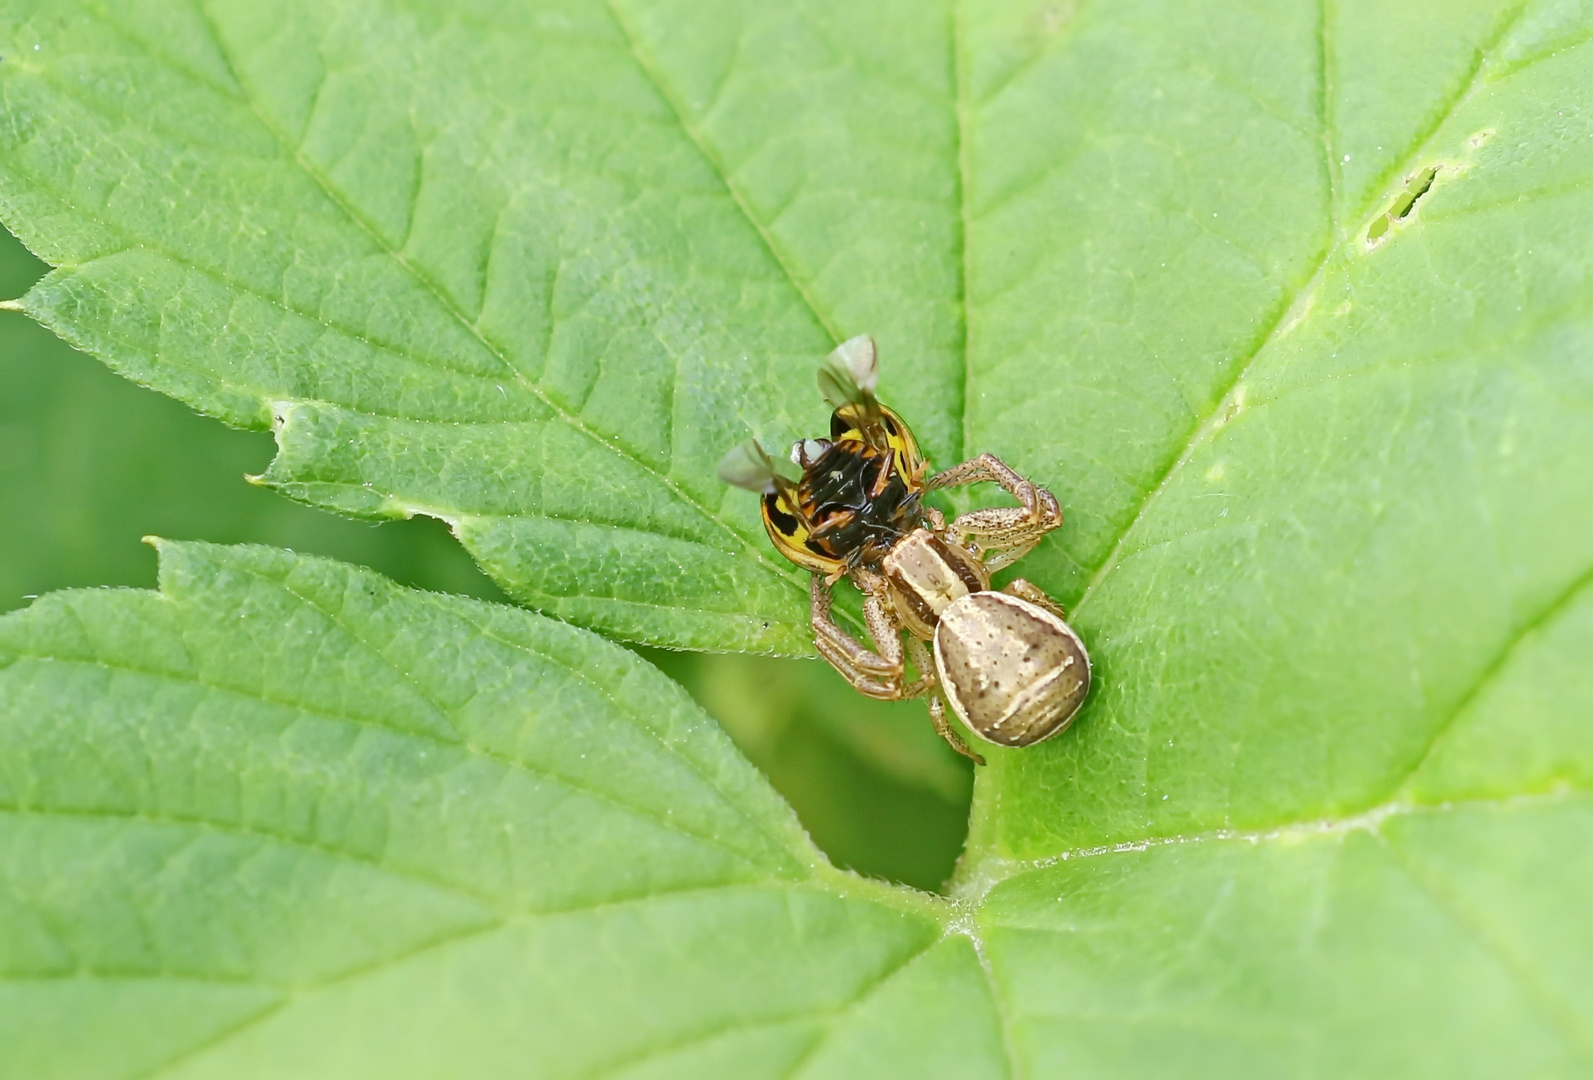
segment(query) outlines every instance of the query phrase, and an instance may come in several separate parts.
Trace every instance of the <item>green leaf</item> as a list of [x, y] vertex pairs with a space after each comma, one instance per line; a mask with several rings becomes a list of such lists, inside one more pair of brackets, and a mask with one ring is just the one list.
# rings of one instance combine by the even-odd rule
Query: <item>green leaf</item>
[[951, 904], [828, 870], [777, 799], [680, 689], [634, 656], [582, 631], [514, 609], [401, 589], [367, 571], [269, 549], [164, 543], [160, 590], [58, 593], [0, 621], [0, 928], [0, 1016], [5, 1076], [502, 1076], [533, 1068], [544, 1076], [995, 1076], [1077, 1069], [1100, 1074], [1263, 1074], [1306, 1062], [1327, 1076], [1383, 1068], [1411, 1075], [1575, 1075], [1587, 1056], [1586, 903], [1593, 896], [1592, 807], [1572, 793], [1449, 802], [1436, 774], [1413, 803], [1346, 820], [1093, 849], [1018, 868]]
[[[772, 446], [822, 426], [812, 367], [836, 340], [867, 330], [881, 342], [881, 396], [912, 420], [937, 464], [989, 450], [1058, 492], [1069, 522], [1020, 568], [1070, 606], [1095, 660], [1099, 687], [1071, 733], [1035, 749], [990, 754], [952, 903], [868, 891], [787, 846], [743, 854], [789, 926], [829, 926], [788, 903], [790, 890], [884, 914], [838, 916], [850, 930], [810, 942], [715, 909], [729, 963], [699, 968], [708, 946], [678, 927], [522, 944], [425, 977], [425, 999], [395, 980], [216, 1039], [211, 1060], [259, 1072], [441, 1074], [484, 1048], [553, 1076], [609, 1068], [628, 1037], [638, 1070], [777, 1075], [1265, 1075], [1573, 1076], [1593, 1071], [1590, 812], [1593, 598], [1593, 12], [1574, 2], [1205, 5], [596, 3], [72, 4], [0, 7], [0, 215], [58, 269], [24, 300], [28, 311], [119, 370], [233, 423], [275, 426], [280, 451], [265, 480], [297, 498], [356, 513], [441, 516], [514, 597], [611, 635], [682, 648], [804, 650], [802, 590], [760, 538], [753, 498], [715, 483], [714, 460], [749, 432]], [[537, 865], [587, 889], [615, 874], [694, 867], [619, 841]], [[174, 992], [110, 1046], [209, 1021], [217, 1034], [255, 1005], [211, 1021]], [[363, 774], [345, 788], [433, 828], [421, 783], [385, 789]], [[332, 905], [336, 889], [279, 875], [253, 904]], [[807, 1007], [838, 1018], [811, 1053], [775, 1022]], [[147, 747], [94, 746], [122, 772], [104, 791], [133, 790]], [[717, 789], [658, 782], [649, 805], [686, 810]], [[781, 957], [838, 991], [795, 1003]], [[227, 794], [249, 771], [219, 757], [198, 791]], [[339, 675], [348, 701], [397, 688]], [[190, 723], [192, 708], [151, 698], [140, 707]], [[617, 773], [640, 775], [641, 750], [614, 748]], [[683, 1058], [640, 1056], [714, 1031]], [[487, 832], [525, 818], [481, 809]], [[679, 1019], [701, 1000], [730, 1011]], [[502, 874], [506, 853], [471, 866]]]
[[[19, 312], [0, 311], [0, 521], [0, 609], [10, 609], [52, 589], [96, 585], [147, 585], [154, 581], [155, 555], [139, 538], [151, 532], [231, 542], [253, 540], [336, 555], [421, 587], [486, 596], [500, 595], [438, 524], [428, 519], [372, 524], [318, 512], [238, 481], [270, 460], [271, 440], [262, 433], [233, 431], [199, 417], [175, 401], [141, 391], [70, 348]], [[0, 296], [17, 296], [47, 271], [11, 236], [0, 232]]]
[[[364, 564], [412, 587], [502, 598], [440, 523], [430, 518], [372, 523], [327, 514], [238, 480], [270, 460], [271, 440], [265, 433], [232, 430], [201, 418], [171, 399], [145, 392], [68, 346], [19, 312], [0, 311], [0, 521], [0, 608], [16, 607], [52, 589], [97, 585], [150, 586], [155, 580], [155, 552], [139, 538], [152, 533], [226, 541], [262, 541]], [[925, 724], [918, 704], [873, 702], [856, 695], [824, 665], [770, 657], [649, 650], [645, 655], [688, 688], [790, 802], [819, 845], [836, 863], [930, 890], [948, 879], [965, 836], [973, 770]], [[0, 296], [21, 295], [47, 271], [15, 239], [0, 231]]]
[[263, 479], [288, 494], [351, 513], [442, 517], [509, 592], [550, 612], [633, 638], [675, 645], [803, 651], [805, 586], [763, 539], [753, 506], [714, 477], [713, 462], [754, 423], [774, 443], [808, 427], [807, 411], [776, 424], [769, 402], [809, 403], [813, 360], [829, 348], [829, 338], [643, 72], [605, 8], [580, 3], [512, 16], [497, 30], [437, 8], [149, 4], [8, 9], [4, 215], [56, 271], [27, 296], [26, 309], [121, 372], [237, 425], [275, 426], [280, 452]]
[[0, 621], [0, 913], [0, 1027], [3, 1076], [457, 1075], [505, 1075], [532, 1059], [550, 1076], [647, 1066], [690, 1073], [696, 1060], [737, 1076], [796, 1059], [868, 1062], [886, 1051], [868, 1027], [894, 1024], [926, 994], [947, 1053], [987, 1060], [997, 1029], [968, 940], [943, 942], [935, 903], [828, 870], [768, 786], [680, 689], [636, 657], [587, 633], [516, 609], [401, 589], [366, 571], [268, 549], [163, 543], [160, 591], [61, 592]]

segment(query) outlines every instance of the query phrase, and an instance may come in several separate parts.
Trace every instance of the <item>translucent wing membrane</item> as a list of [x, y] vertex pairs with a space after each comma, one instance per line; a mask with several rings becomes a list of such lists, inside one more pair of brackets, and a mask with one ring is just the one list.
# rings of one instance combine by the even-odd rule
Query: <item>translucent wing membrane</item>
[[875, 341], [871, 335], [864, 334], [852, 338], [840, 345], [825, 358], [818, 371], [818, 384], [825, 401], [835, 410], [847, 405], [873, 403], [878, 377]]
[[748, 439], [730, 450], [722, 457], [717, 467], [717, 473], [720, 479], [730, 485], [763, 494], [768, 494], [783, 486], [790, 486], [794, 481], [780, 472], [778, 467], [755, 439]]

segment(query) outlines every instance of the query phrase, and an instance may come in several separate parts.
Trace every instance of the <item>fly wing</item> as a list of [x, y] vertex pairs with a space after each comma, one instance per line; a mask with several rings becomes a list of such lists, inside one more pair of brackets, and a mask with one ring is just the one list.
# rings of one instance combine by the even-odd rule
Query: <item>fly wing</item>
[[864, 441], [878, 449], [887, 449], [889, 434], [883, 422], [883, 412], [876, 396], [878, 374], [875, 342], [870, 335], [859, 335], [841, 344], [822, 362], [818, 374], [818, 383], [822, 395], [835, 411], [831, 434], [854, 428]]
[[792, 481], [779, 472], [774, 462], [755, 439], [749, 439], [730, 450], [721, 459], [717, 468], [718, 477], [727, 484], [763, 494], [767, 494], [792, 485]]
[[865, 334], [851, 338], [832, 351], [821, 364], [818, 374], [820, 392], [834, 410], [850, 404], [864, 405], [874, 402], [878, 379], [877, 362], [875, 342], [870, 335]]

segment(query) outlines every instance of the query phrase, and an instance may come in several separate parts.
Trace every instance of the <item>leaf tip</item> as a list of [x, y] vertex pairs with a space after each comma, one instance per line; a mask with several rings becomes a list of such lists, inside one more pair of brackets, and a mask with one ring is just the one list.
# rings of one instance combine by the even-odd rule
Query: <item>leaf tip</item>
[[169, 562], [172, 555], [171, 542], [166, 538], [151, 534], [147, 534], [140, 537], [140, 542], [154, 549], [157, 557], [157, 590], [164, 595], [167, 591], [167, 576], [170, 569]]

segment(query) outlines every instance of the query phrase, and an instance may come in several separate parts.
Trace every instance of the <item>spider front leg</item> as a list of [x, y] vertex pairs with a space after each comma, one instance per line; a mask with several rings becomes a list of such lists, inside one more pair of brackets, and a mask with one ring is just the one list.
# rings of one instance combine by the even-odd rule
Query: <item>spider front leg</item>
[[999, 570], [1020, 558], [1035, 546], [1044, 535], [1062, 524], [1062, 512], [1056, 499], [1049, 491], [1028, 481], [992, 454], [985, 453], [931, 478], [926, 486], [931, 489], [994, 481], [1021, 503], [1020, 507], [1003, 507], [970, 512], [955, 519], [948, 528], [956, 535], [975, 542], [990, 571]]
[[882, 700], [900, 700], [920, 696], [934, 684], [933, 669], [920, 670], [918, 679], [909, 684], [905, 680], [905, 665], [899, 625], [889, 607], [882, 582], [868, 582], [865, 589], [864, 612], [865, 622], [877, 651], [870, 650], [834, 622], [831, 612], [832, 593], [823, 576], [813, 575], [810, 586], [811, 620], [817, 650], [853, 687], [866, 696]]

